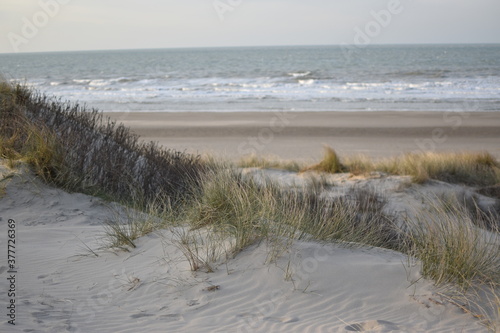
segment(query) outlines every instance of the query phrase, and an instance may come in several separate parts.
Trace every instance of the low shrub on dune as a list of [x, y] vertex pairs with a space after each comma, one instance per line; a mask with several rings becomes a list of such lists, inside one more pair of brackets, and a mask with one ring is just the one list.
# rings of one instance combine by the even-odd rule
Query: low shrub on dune
[[35, 167], [36, 172], [48, 181], [68, 189], [103, 195], [119, 201], [133, 200], [139, 197], [146, 201], [154, 198], [160, 194], [166, 195], [172, 203], [180, 199], [205, 170], [205, 164], [196, 156], [163, 148], [152, 142], [148, 143], [140, 141], [138, 136], [122, 125], [116, 123], [105, 117], [95, 109], [89, 110], [84, 106], [64, 102], [41, 94], [25, 86], [5, 82], [0, 82], [0, 132], [1, 144], [0, 153], [5, 157], [12, 159], [21, 157]]

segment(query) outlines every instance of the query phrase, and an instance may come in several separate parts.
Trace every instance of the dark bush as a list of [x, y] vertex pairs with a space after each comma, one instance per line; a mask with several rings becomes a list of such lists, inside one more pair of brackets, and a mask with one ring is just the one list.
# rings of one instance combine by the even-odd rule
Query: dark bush
[[15, 141], [10, 148], [20, 153], [33, 128], [42, 133], [48, 129], [57, 138], [60, 160], [57, 173], [48, 175], [48, 180], [68, 189], [104, 195], [118, 201], [139, 200], [146, 202], [160, 195], [166, 197], [172, 204], [185, 197], [187, 187], [196, 182], [205, 168], [199, 157], [162, 147], [153, 142], [141, 142], [139, 137], [121, 124], [117, 124], [96, 110], [47, 96], [22, 85], [0, 82], [0, 136], [4, 142]]

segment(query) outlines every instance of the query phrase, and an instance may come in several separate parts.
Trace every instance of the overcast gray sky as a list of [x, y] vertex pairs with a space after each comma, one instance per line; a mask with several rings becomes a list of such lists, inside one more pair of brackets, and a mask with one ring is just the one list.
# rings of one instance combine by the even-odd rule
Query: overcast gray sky
[[500, 43], [500, 0], [105, 0], [0, 0], [0, 53], [21, 52], [185, 47], [282, 45], [366, 44], [459, 43]]

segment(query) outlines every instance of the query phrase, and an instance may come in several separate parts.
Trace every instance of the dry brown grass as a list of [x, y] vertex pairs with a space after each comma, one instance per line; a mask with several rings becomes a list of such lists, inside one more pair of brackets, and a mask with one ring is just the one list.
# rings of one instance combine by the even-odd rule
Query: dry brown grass
[[375, 161], [363, 156], [352, 157], [342, 160], [335, 152], [332, 148], [326, 146], [324, 159], [317, 164], [304, 169], [331, 173], [344, 172], [350, 172], [356, 174], [368, 173], [374, 171], [380, 171], [396, 175], [410, 175], [415, 183], [422, 183], [432, 179], [453, 183], [475, 186], [491, 186], [500, 183], [500, 164], [492, 155], [486, 152], [433, 153], [435, 152], [405, 154], [397, 157], [383, 159]]
[[237, 163], [237, 166], [244, 168], [254, 167], [266, 169], [278, 169], [290, 171], [294, 172], [298, 172], [303, 167], [301, 163], [294, 161], [279, 159], [281, 158], [270, 156], [260, 156], [253, 154], [255, 155], [249, 155], [240, 159]]
[[375, 169], [393, 174], [402, 175], [411, 175], [416, 183], [421, 183], [431, 179], [435, 179], [447, 182], [476, 186], [483, 186], [495, 184], [500, 182], [500, 165], [488, 152], [470, 152], [448, 153], [440, 153], [426, 152], [428, 153], [408, 154], [390, 159], [383, 160], [375, 164]]
[[335, 173], [347, 171], [344, 165], [341, 164], [340, 159], [336, 152], [330, 147], [326, 146], [323, 159], [319, 163], [302, 169], [303, 172], [308, 171], [315, 171], [331, 173]]

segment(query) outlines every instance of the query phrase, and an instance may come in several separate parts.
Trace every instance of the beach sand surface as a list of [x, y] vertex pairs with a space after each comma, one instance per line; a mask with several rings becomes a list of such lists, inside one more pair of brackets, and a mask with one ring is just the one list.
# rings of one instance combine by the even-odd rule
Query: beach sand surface
[[420, 151], [487, 151], [500, 159], [500, 112], [329, 112], [290, 112], [278, 111], [276, 112], [149, 112], [107, 113], [111, 118], [128, 126], [144, 140], [155, 141], [168, 148], [200, 154], [208, 153], [233, 159], [252, 154], [264, 156], [275, 156], [285, 159], [305, 161], [316, 160], [321, 157], [324, 145], [329, 145], [343, 156], [349, 156], [362, 154], [374, 157], [385, 157], [404, 153]]

